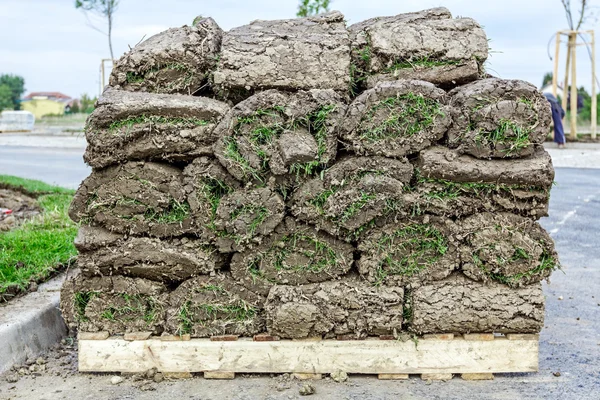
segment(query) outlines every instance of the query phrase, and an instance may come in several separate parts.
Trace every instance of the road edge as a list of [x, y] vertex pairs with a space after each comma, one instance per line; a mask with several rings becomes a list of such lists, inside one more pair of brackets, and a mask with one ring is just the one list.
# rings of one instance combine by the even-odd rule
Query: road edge
[[35, 357], [48, 350], [66, 336], [68, 331], [59, 308], [60, 290], [67, 274], [63, 273], [39, 286], [38, 290], [4, 304], [0, 306], [0, 373], [7, 371], [14, 365], [25, 363], [28, 358]]

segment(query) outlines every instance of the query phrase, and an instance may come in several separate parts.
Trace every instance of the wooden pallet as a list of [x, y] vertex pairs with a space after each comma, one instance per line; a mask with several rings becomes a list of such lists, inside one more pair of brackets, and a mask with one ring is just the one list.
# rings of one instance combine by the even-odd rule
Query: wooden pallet
[[238, 338], [234, 336], [214, 337], [210, 339], [191, 339], [187, 336], [152, 337], [143, 333], [111, 338], [105, 333], [84, 334], [79, 335], [79, 371], [84, 372], [122, 372], [133, 373], [146, 371], [152, 368], [176, 376], [189, 376], [195, 372], [203, 372], [206, 378], [232, 379], [236, 373], [293, 373], [302, 378], [317, 378], [321, 375], [341, 371], [351, 374], [376, 374], [381, 379], [407, 379], [409, 374], [420, 374], [423, 379], [447, 380], [452, 378], [452, 374], [462, 374], [464, 379], [493, 379], [493, 373], [524, 372], [536, 372], [538, 368], [538, 335], [509, 334], [502, 337], [496, 337], [492, 334], [472, 334], [457, 336], [450, 334], [426, 335], [413, 341], [385, 340], [390, 337], [372, 338], [361, 340], [283, 340], [265, 335], [259, 335], [254, 338]]

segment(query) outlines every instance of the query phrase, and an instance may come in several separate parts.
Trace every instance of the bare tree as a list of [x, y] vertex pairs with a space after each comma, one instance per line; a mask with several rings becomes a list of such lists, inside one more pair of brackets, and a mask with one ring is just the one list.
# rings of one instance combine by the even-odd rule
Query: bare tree
[[120, 0], [75, 0], [75, 8], [83, 10], [87, 17], [88, 12], [98, 15], [107, 19], [108, 27], [108, 31], [106, 32], [96, 27], [88, 21], [90, 27], [108, 36], [109, 48], [111, 57], [114, 61], [114, 57], [112, 43], [112, 36], [113, 18], [118, 6]]
[[329, 11], [330, 0], [301, 0], [298, 7], [298, 11], [296, 15], [299, 17], [305, 17], [311, 15], [320, 14], [318, 13]]
[[576, 24], [574, 23], [573, 14], [571, 10], [571, 0], [561, 0], [563, 6], [565, 10], [567, 21], [570, 29], [574, 31], [578, 31], [589, 16], [589, 2], [586, 0], [580, 0], [580, 8], [578, 11], [579, 15], [576, 17], [578, 18]]

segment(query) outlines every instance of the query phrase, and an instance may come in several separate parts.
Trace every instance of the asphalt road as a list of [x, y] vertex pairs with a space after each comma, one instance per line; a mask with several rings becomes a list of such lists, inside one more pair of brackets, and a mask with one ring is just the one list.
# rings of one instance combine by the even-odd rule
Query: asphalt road
[[36, 179], [68, 188], [76, 189], [84, 178], [88, 176], [92, 169], [85, 165], [82, 157], [84, 149], [80, 148], [39, 147], [19, 146], [0, 146], [0, 174], [14, 175], [25, 178]]
[[[540, 221], [555, 239], [563, 270], [555, 272], [550, 284], [543, 284], [547, 302], [545, 326], [540, 336], [540, 369], [538, 373], [497, 375], [494, 381], [463, 381], [456, 376], [452, 381], [427, 383], [415, 378], [405, 381], [381, 381], [373, 376], [351, 376], [348, 382], [339, 384], [329, 380], [316, 381], [314, 399], [454, 399], [469, 400], [490, 399], [505, 400], [522, 399], [567, 400], [600, 399], [600, 248], [598, 244], [600, 221], [600, 170], [558, 168], [556, 175], [556, 184], [551, 193], [550, 216]], [[232, 381], [218, 381], [199, 378], [158, 384], [153, 392], [139, 391], [131, 378], [119, 385], [110, 385], [110, 375], [77, 374], [64, 377], [43, 375], [36, 378], [26, 377], [13, 384], [6, 383], [0, 376], [0, 399], [178, 399], [299, 399], [298, 388], [303, 384], [294, 380], [289, 387], [281, 385], [279, 378], [260, 376], [239, 377]]]

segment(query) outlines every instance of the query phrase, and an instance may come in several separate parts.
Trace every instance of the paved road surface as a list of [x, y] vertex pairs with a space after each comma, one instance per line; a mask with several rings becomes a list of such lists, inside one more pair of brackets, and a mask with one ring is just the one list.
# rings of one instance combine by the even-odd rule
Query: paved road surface
[[72, 149], [53, 147], [3, 146], [0, 145], [0, 174], [13, 175], [32, 179], [36, 179], [61, 186], [76, 189], [82, 180], [89, 175], [91, 169], [84, 164], [82, 157], [84, 150], [83, 148], [76, 148]]

